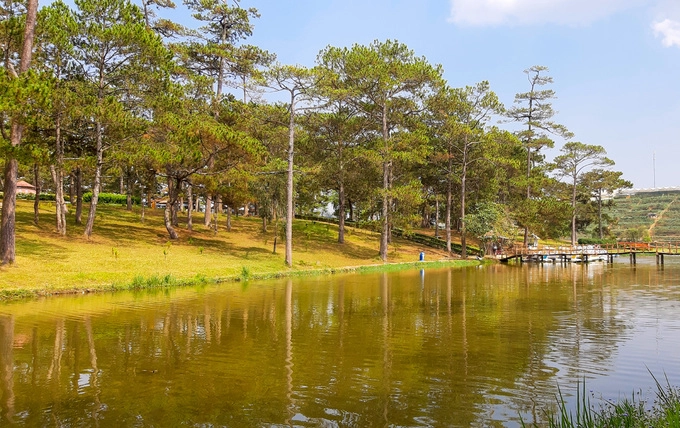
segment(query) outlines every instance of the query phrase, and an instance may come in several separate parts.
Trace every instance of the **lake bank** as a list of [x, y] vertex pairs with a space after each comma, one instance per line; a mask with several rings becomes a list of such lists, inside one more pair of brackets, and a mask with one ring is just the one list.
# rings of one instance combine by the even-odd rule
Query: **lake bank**
[[[112, 291], [138, 290], [171, 287], [182, 287], [211, 284], [291, 277], [311, 276], [348, 273], [391, 272], [409, 269], [431, 269], [445, 267], [463, 267], [480, 265], [484, 263], [477, 260], [440, 260], [436, 261], [427, 261], [377, 264], [306, 270], [284, 270], [267, 273], [251, 274], [247, 265], [243, 266], [241, 274], [230, 276], [210, 278], [200, 274], [189, 278], [176, 278], [169, 274], [165, 275], [136, 276], [128, 283], [94, 284], [83, 285], [75, 284], [68, 286], [56, 288], [48, 284], [46, 287], [35, 287], [21, 286], [8, 289], [0, 289], [0, 302], [20, 299], [75, 294], [82, 294]], [[59, 278], [54, 279], [61, 282]]]
[[[277, 238], [276, 225], [271, 225], [263, 232], [261, 219], [252, 217], [233, 217], [231, 231], [226, 231], [226, 216], [218, 216], [218, 232], [202, 224], [203, 215], [193, 215], [194, 231], [179, 228], [180, 238], [173, 241], [169, 240], [162, 221], [162, 211], [146, 209], [142, 220], [142, 208], [136, 207], [130, 212], [119, 206], [99, 206], [93, 237], [89, 239], [82, 237], [83, 226], [69, 224], [67, 236], [63, 237], [53, 232], [54, 205], [48, 201], [41, 204], [40, 224], [33, 225], [32, 201], [17, 201], [17, 258], [14, 265], [0, 267], [0, 300], [64, 294], [204, 284], [242, 280], [374, 270], [387, 270], [420, 266], [429, 267], [480, 264], [476, 259], [465, 261], [449, 257], [444, 251], [424, 247], [395, 237], [389, 248], [389, 262], [383, 263], [378, 256], [378, 233], [348, 227], [345, 244], [337, 244], [337, 226], [301, 220], [294, 224], [293, 269], [284, 266], [281, 224]], [[425, 262], [419, 262], [420, 252], [425, 252]]]

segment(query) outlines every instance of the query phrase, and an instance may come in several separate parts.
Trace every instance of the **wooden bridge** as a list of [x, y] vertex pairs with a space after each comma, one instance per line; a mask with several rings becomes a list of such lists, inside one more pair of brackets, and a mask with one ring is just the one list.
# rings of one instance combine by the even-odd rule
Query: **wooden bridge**
[[535, 247], [512, 247], [495, 256], [501, 262], [506, 263], [512, 260], [524, 261], [562, 263], [577, 262], [605, 261], [611, 263], [614, 257], [625, 255], [629, 256], [631, 264], [636, 264], [637, 254], [655, 255], [657, 264], [664, 264], [664, 256], [680, 256], [680, 243], [643, 243], [621, 242], [613, 245], [595, 245], [561, 246], [553, 247], [549, 246]]

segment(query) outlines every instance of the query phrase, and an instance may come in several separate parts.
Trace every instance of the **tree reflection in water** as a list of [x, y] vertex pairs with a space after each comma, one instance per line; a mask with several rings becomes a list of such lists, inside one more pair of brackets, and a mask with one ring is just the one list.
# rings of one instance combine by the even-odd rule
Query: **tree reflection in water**
[[[680, 270], [668, 264], [662, 269], [640, 263], [633, 269], [626, 265], [561, 266], [555, 265], [492, 266], [472, 269], [449, 269], [363, 275], [346, 275], [185, 289], [50, 299], [0, 306], [0, 406], [3, 420], [27, 426], [61, 425], [136, 425], [176, 426], [180, 424], [244, 426], [298, 424], [321, 425], [501, 425], [518, 420], [519, 413], [529, 420], [553, 397], [558, 383], [564, 391], [583, 378], [615, 384], [634, 381], [632, 389], [649, 380], [645, 365], [665, 370], [671, 380], [680, 373], [679, 363], [668, 356], [677, 354], [679, 327], [674, 308], [680, 299], [677, 283]], [[634, 351], [636, 340], [643, 340], [649, 329], [654, 329], [656, 352]], [[648, 352], [637, 362], [629, 358]], [[650, 345], [641, 341], [639, 350]]]

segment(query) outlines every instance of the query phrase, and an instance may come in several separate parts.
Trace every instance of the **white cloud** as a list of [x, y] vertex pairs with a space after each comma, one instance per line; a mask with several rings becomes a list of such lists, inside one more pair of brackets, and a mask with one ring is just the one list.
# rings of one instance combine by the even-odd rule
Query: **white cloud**
[[669, 47], [675, 45], [680, 47], [680, 22], [674, 21], [669, 19], [665, 19], [662, 21], [658, 21], [652, 24], [653, 31], [657, 37], [662, 36], [662, 42], [664, 46]]
[[451, 0], [451, 13], [449, 21], [460, 24], [477, 25], [488, 25], [509, 24], [513, 25], [550, 23], [576, 25], [589, 23], [630, 7], [637, 4], [644, 4], [646, 0]]

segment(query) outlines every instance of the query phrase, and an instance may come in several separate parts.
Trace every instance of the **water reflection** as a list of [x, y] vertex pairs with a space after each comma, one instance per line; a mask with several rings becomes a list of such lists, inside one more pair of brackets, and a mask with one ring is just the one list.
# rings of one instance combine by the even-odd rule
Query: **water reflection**
[[0, 403], [1, 407], [2, 418], [8, 422], [12, 423], [15, 411], [14, 408], [14, 381], [13, 364], [14, 358], [13, 353], [14, 331], [14, 317], [10, 315], [8, 316], [0, 316], [0, 385], [1, 399]]
[[585, 377], [592, 388], [611, 396], [653, 383], [645, 367], [676, 380], [679, 375], [677, 320], [679, 266], [668, 264], [664, 268], [638, 261], [634, 268], [626, 264], [493, 266], [460, 270], [407, 271], [394, 274], [350, 275], [138, 293], [37, 300], [0, 306], [0, 405], [3, 421], [28, 426], [61, 425], [100, 425], [357, 426], [392, 425], [401, 426], [505, 426], [536, 417], [561, 385], [563, 392]]

